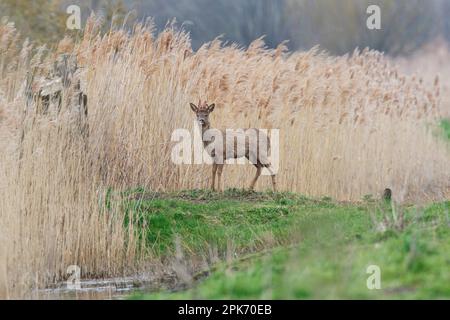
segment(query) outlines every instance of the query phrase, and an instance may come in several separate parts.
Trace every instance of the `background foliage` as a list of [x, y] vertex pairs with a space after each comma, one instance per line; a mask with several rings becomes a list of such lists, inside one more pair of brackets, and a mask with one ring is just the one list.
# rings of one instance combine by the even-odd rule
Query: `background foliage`
[[[141, 21], [152, 16], [157, 28], [161, 30], [175, 18], [179, 25], [189, 31], [194, 49], [222, 34], [224, 39], [247, 47], [255, 38], [263, 36], [268, 47], [275, 47], [283, 41], [289, 40], [289, 49], [308, 49], [318, 44], [335, 55], [353, 51], [357, 47], [368, 47], [389, 53], [393, 55], [410, 53], [428, 41], [440, 35], [450, 41], [450, 23], [447, 16], [450, 11], [450, 2], [445, 0], [339, 0], [199, 0], [117, 0], [111, 1], [99, 0], [81, 1], [55, 0], [19, 1], [1, 0], [0, 7], [3, 15], [9, 15], [23, 33], [42, 42], [56, 39], [65, 32], [65, 8], [72, 3], [82, 6], [84, 22], [92, 11], [103, 16], [108, 27], [121, 27], [125, 18], [127, 24], [137, 20]], [[374, 31], [366, 29], [367, 7], [372, 4], [380, 5], [382, 13], [382, 30]]]

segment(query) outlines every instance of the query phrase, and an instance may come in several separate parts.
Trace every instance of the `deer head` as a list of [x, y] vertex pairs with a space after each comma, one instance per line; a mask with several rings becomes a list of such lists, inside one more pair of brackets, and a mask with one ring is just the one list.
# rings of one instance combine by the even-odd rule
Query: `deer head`
[[197, 107], [194, 103], [190, 103], [190, 106], [192, 110], [196, 115], [197, 120], [200, 126], [205, 128], [209, 128], [210, 124], [209, 119], [209, 114], [214, 110], [215, 106], [215, 104], [208, 105], [205, 101], [203, 104], [200, 100]]

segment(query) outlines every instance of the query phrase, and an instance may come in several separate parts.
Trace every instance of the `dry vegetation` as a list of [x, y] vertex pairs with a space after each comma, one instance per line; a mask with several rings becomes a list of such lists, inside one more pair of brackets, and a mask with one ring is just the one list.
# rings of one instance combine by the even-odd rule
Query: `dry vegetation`
[[444, 39], [438, 38], [413, 54], [412, 56], [406, 57], [400, 57], [393, 60], [399, 66], [400, 70], [406, 74], [413, 75], [419, 75], [422, 77], [425, 84], [432, 85], [437, 74], [440, 80], [441, 104], [442, 112], [444, 117], [450, 118], [450, 68], [442, 67], [447, 65], [450, 60], [450, 48], [448, 44]]
[[[121, 208], [104, 205], [106, 189], [123, 190], [138, 185], [154, 190], [174, 190], [207, 187], [210, 170], [207, 166], [177, 166], [171, 163], [171, 132], [177, 128], [192, 128], [194, 120], [188, 102], [204, 99], [217, 104], [212, 121], [218, 128], [255, 127], [280, 129], [280, 157], [279, 188], [312, 196], [330, 196], [340, 200], [358, 200], [366, 194], [379, 194], [386, 187], [392, 188], [396, 201], [438, 200], [449, 196], [450, 156], [444, 142], [434, 136], [431, 128], [449, 106], [441, 102], [439, 81], [427, 87], [420, 79], [403, 75], [379, 53], [372, 51], [356, 52], [350, 56], [332, 57], [318, 51], [287, 53], [283, 44], [275, 50], [265, 49], [262, 41], [256, 39], [248, 49], [222, 45], [219, 39], [192, 52], [188, 35], [169, 28], [155, 37], [150, 27], [136, 26], [131, 36], [118, 30], [101, 37], [98, 33], [99, 26], [91, 18], [80, 43], [65, 37], [54, 51], [35, 49], [28, 43], [21, 44], [15, 28], [4, 21], [0, 26], [0, 190], [0, 297], [12, 297], [25, 294], [23, 290], [62, 279], [69, 264], [82, 265], [86, 276], [114, 275], [132, 272], [142, 259], [132, 223], [125, 230]], [[88, 116], [68, 101], [73, 98], [71, 89], [64, 91], [62, 109], [51, 108], [44, 115], [34, 103], [27, 103], [26, 77], [35, 74], [31, 89], [37, 88], [39, 77], [47, 77], [59, 53], [68, 53], [75, 56], [82, 71], [79, 76], [88, 96]], [[225, 167], [224, 176], [225, 187], [247, 187], [255, 170], [246, 166]], [[270, 188], [270, 179], [264, 176], [259, 182], [259, 189]]]

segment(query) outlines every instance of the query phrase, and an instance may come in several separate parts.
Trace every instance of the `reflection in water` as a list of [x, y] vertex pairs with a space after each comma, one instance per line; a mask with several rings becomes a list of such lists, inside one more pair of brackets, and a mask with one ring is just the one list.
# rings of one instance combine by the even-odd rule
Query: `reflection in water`
[[70, 289], [65, 282], [57, 284], [52, 288], [37, 290], [33, 292], [30, 298], [32, 299], [55, 300], [70, 300], [74, 299], [79, 300], [93, 300], [116, 299], [122, 299], [126, 296], [139, 291], [152, 291], [156, 289], [154, 284], [133, 278], [113, 278], [115, 279], [92, 280], [84, 280], [80, 281], [80, 289]]

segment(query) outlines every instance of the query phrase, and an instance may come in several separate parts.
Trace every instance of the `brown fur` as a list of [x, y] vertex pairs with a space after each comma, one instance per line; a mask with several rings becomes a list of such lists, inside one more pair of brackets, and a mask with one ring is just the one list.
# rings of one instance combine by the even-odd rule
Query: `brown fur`
[[[256, 174], [250, 185], [250, 189], [254, 190], [255, 185], [262, 171], [265, 166], [271, 173], [273, 189], [276, 191], [276, 180], [275, 175], [272, 170], [268, 155], [270, 148], [270, 140], [268, 136], [260, 130], [255, 128], [247, 129], [241, 129], [232, 135], [228, 134], [225, 130], [217, 130], [217, 133], [220, 133], [223, 140], [220, 145], [218, 141], [205, 139], [205, 133], [212, 128], [209, 119], [209, 114], [214, 110], [215, 104], [209, 105], [200, 101], [198, 105], [190, 104], [191, 108], [197, 117], [197, 120], [201, 128], [204, 147], [213, 160], [211, 189], [215, 190], [215, 177], [218, 176], [218, 189], [222, 191], [222, 173], [224, 164], [227, 159], [236, 159], [244, 157], [248, 159], [257, 169]], [[258, 152], [258, 147], [266, 144], [267, 153]], [[227, 150], [226, 145], [233, 145], [232, 150]], [[239, 143], [244, 141], [244, 147]]]

